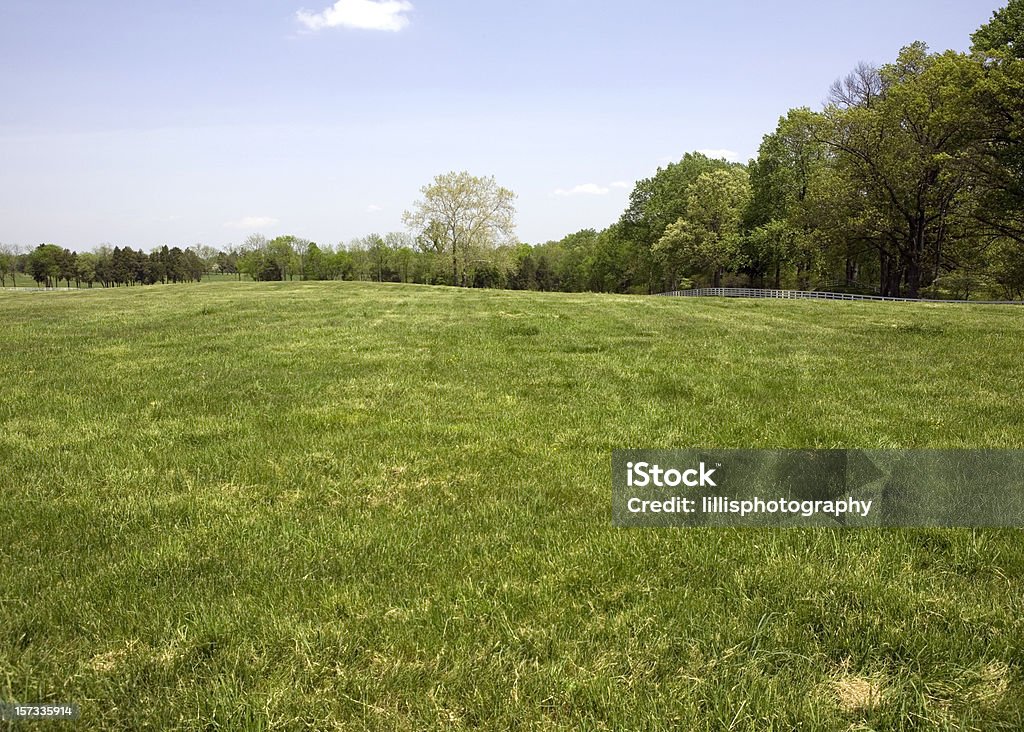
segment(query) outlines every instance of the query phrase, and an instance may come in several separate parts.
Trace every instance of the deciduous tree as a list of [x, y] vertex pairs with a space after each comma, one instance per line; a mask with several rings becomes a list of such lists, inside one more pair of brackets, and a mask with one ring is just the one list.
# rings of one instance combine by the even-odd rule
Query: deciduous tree
[[668, 226], [655, 247], [656, 252], [666, 264], [676, 280], [680, 274], [690, 274], [700, 270], [710, 270], [714, 287], [720, 287], [724, 271], [739, 266], [741, 222], [750, 198], [749, 176], [741, 166], [703, 172], [687, 190], [685, 214]]
[[972, 90], [981, 75], [980, 67], [964, 55], [955, 53], [929, 54], [925, 45], [917, 42], [903, 49], [897, 61], [878, 71], [878, 95], [867, 99], [834, 97], [824, 113], [830, 124], [821, 140], [835, 152], [835, 165], [845, 186], [845, 197], [860, 206], [860, 234], [878, 248], [883, 294], [906, 294], [914, 298], [933, 279], [943, 258], [950, 255], [950, 246], [970, 234], [964, 228], [971, 178], [965, 162], [977, 137], [975, 108], [971, 105]]
[[451, 257], [451, 284], [466, 286], [467, 266], [476, 254], [490, 252], [501, 244], [511, 242], [513, 236], [515, 211], [513, 203], [516, 195], [510, 190], [498, 185], [493, 177], [477, 177], [465, 172], [450, 172], [436, 176], [433, 182], [421, 188], [422, 198], [415, 203], [413, 209], [404, 213], [403, 221], [416, 236], [424, 238], [439, 251]]

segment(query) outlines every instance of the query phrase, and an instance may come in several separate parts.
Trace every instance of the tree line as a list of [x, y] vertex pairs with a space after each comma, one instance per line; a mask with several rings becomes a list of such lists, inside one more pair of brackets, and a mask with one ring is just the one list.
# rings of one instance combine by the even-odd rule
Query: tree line
[[932, 53], [922, 42], [908, 45], [893, 62], [880, 66], [862, 63], [832, 85], [824, 109], [792, 108], [763, 139], [756, 158], [743, 165], [691, 152], [637, 183], [619, 220], [602, 230], [588, 229], [534, 246], [514, 240], [514, 194], [489, 178], [454, 172], [436, 176], [403, 219], [409, 231], [370, 235], [331, 247], [294, 236], [251, 236], [240, 246], [217, 252], [209, 247], [161, 248], [148, 254], [127, 247], [77, 254], [47, 243], [27, 254], [0, 247], [0, 279], [21, 271], [47, 287], [59, 283], [109, 286], [189, 281], [211, 271], [259, 280], [350, 279], [544, 290], [652, 293], [695, 286], [735, 285], [931, 297], [1024, 299], [1024, 0], [1012, 0], [972, 35], [972, 51]]
[[98, 284], [108, 287], [122, 285], [136, 285], [175, 282], [199, 281], [204, 274], [210, 271], [209, 263], [203, 256], [209, 257], [209, 248], [202, 252], [192, 248], [186, 249], [162, 247], [148, 253], [130, 248], [102, 246], [93, 252], [77, 253], [53, 244], [42, 244], [30, 253], [18, 253], [15, 247], [0, 247], [0, 285], [6, 286], [8, 277], [16, 285], [15, 275], [19, 273], [30, 276], [39, 286], [58, 287], [62, 281], [68, 286], [91, 286]]
[[1024, 0], [1013, 0], [973, 35], [971, 53], [932, 53], [920, 42], [905, 47], [894, 62], [878, 67], [863, 63], [833, 85], [823, 111], [793, 108], [763, 140], [756, 158], [745, 166], [690, 153], [637, 184], [619, 221], [602, 231], [586, 230], [524, 252], [516, 284], [552, 289], [588, 289], [642, 293], [708, 285], [734, 285], [861, 292], [895, 296], [1024, 298]]

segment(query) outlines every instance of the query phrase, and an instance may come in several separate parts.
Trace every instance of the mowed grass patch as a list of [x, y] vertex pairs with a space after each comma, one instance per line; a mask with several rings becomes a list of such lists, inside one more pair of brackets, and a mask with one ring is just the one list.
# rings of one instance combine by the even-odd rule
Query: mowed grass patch
[[1, 547], [0, 692], [8, 700], [81, 702], [86, 728], [535, 729], [1019, 729], [1024, 723], [1024, 546], [1018, 531], [620, 530], [610, 527], [610, 450], [625, 447], [1024, 447], [1024, 316], [1013, 307], [783, 301], [773, 302], [522, 293], [372, 284], [224, 282], [77, 292], [0, 294]]

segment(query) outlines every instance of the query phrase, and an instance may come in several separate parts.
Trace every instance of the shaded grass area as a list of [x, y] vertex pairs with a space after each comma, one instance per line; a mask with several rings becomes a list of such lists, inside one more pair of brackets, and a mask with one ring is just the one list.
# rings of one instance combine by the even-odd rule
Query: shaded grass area
[[23, 273], [8, 273], [2, 285], [0, 285], [0, 290], [8, 288], [14, 289], [20, 287], [36, 287], [37, 283], [30, 276]]
[[0, 399], [0, 572], [0, 697], [25, 701], [80, 701], [83, 726], [96, 728], [525, 729], [1020, 729], [1024, 724], [1024, 544], [1018, 531], [617, 530], [610, 527], [610, 450], [627, 447], [1024, 447], [1024, 320], [1014, 307], [654, 298], [498, 292], [351, 283], [224, 283], [1, 296]]

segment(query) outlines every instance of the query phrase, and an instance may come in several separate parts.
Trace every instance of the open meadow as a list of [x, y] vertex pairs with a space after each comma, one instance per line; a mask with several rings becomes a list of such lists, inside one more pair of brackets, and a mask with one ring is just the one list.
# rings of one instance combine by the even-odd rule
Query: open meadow
[[733, 300], [556, 294], [341, 282], [225, 282], [0, 295], [0, 577], [0, 683], [3, 699], [81, 703], [80, 727], [112, 729], [330, 729], [1019, 730], [1024, 728], [1024, 537], [1019, 530], [871, 530], [615, 529], [610, 524], [610, 458], [614, 448], [751, 447], [1024, 447], [1024, 308], [898, 303]]

